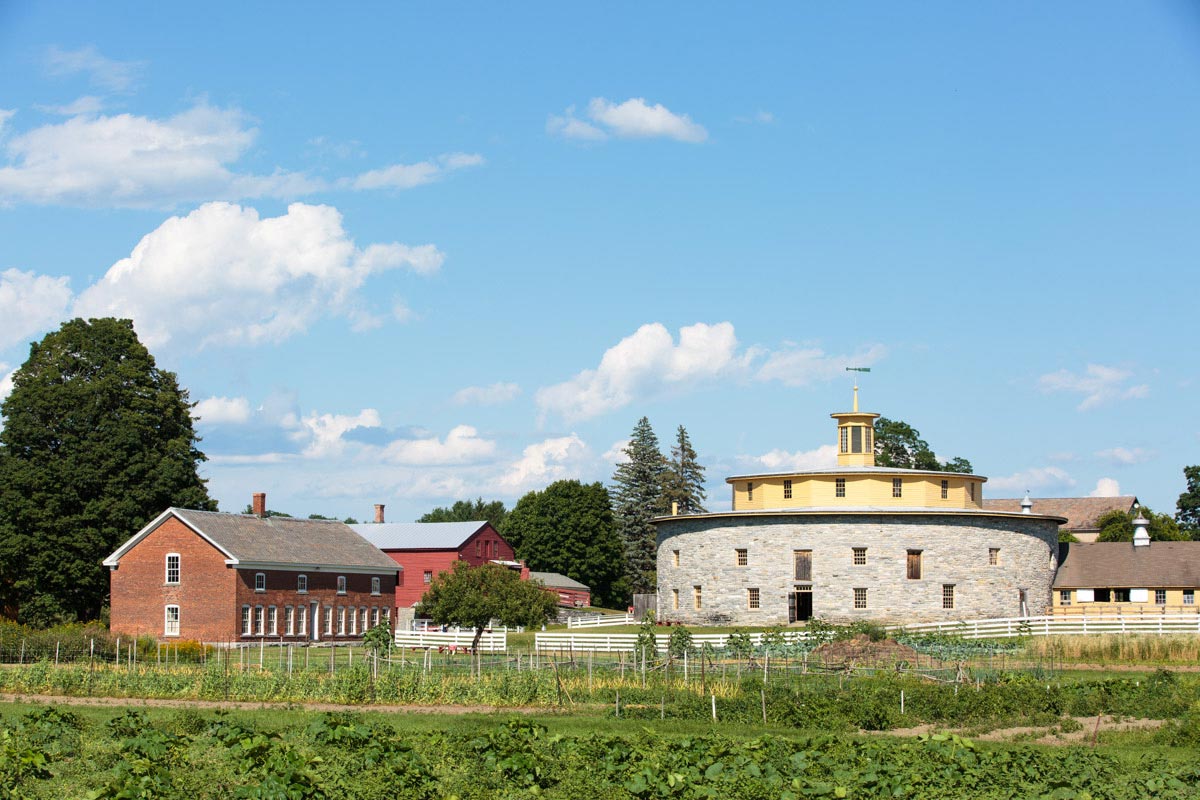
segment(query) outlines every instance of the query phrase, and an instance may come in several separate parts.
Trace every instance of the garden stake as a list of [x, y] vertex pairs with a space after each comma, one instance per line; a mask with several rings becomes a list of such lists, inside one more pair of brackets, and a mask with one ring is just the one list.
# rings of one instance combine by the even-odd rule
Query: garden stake
[[712, 718], [713, 722], [717, 722], [717, 717], [715, 699], [715, 694], [710, 695], [711, 700]]

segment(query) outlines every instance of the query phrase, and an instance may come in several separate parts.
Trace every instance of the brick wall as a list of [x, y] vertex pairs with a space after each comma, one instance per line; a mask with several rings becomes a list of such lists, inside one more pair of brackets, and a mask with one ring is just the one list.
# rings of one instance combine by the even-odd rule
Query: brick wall
[[[358, 641], [364, 631], [359, 620], [351, 627], [348, 617], [344, 633], [339, 633], [338, 621], [342, 609], [368, 610], [368, 625], [374, 622], [374, 609], [393, 608], [396, 584], [394, 573], [362, 574], [341, 573], [334, 571], [237, 569], [236, 573], [234, 605], [237, 623], [230, 636], [231, 640], [257, 640], [264, 636], [269, 640], [295, 641]], [[294, 609], [300, 606], [306, 607], [305, 633], [299, 633], [298, 617], [293, 620], [292, 635], [287, 633], [286, 610], [290, 605]], [[242, 631], [242, 608], [250, 606], [252, 634], [246, 635]], [[324, 625], [325, 610], [328, 606], [334, 609], [332, 634], [327, 635]], [[261, 592], [255, 590], [256, 575], [261, 572], [265, 577], [266, 589]], [[337, 592], [337, 579], [340, 573], [346, 577], [346, 591], [342, 595]], [[374, 596], [370, 590], [372, 577], [380, 577], [380, 593]], [[302, 573], [307, 579], [307, 592], [298, 591], [298, 578]], [[263, 612], [263, 624], [260, 632], [256, 622], [256, 611], [261, 605]], [[270, 609], [274, 606], [276, 625], [272, 634], [270, 622]], [[314, 610], [317, 626], [314, 634]]]

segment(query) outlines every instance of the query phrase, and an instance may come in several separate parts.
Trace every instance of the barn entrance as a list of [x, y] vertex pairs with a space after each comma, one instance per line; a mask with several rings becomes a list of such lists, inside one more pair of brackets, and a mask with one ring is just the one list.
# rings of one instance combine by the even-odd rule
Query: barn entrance
[[809, 620], [812, 616], [813, 605], [811, 587], [799, 587], [789, 594], [789, 623], [802, 622]]

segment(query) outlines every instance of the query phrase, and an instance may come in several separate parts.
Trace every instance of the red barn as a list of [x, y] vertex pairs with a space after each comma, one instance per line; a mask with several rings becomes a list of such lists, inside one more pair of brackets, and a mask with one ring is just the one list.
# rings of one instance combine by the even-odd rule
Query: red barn
[[585, 607], [591, 605], [590, 587], [559, 573], [532, 571], [528, 573], [527, 579], [539, 581], [545, 586], [546, 590], [557, 596], [559, 605], [565, 607]]
[[397, 564], [341, 522], [264, 516], [265, 494], [254, 495], [255, 516], [168, 508], [104, 561], [110, 569], [111, 605], [110, 627], [114, 633], [190, 639], [211, 642], [256, 641], [263, 639], [286, 642], [357, 641], [363, 632], [391, 615], [397, 583]]

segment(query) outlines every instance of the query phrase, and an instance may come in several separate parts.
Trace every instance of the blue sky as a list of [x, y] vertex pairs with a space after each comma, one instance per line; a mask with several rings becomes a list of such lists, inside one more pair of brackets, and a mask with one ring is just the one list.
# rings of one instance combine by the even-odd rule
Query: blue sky
[[1190, 3], [660, 4], [377, 4], [120, 4], [0, 3], [0, 378], [23, 362], [31, 342], [72, 316], [129, 315], [162, 366], [176, 372], [197, 406], [210, 489], [224, 510], [240, 510], [258, 490], [280, 511], [365, 516], [377, 501], [398, 521], [464, 497], [514, 499], [561, 477], [608, 481], [622, 442], [646, 414], [665, 443], [685, 424], [708, 470], [711, 509], [728, 508], [727, 474], [829, 464], [834, 438], [829, 414], [850, 404], [849, 366], [864, 366], [863, 407], [914, 424], [942, 457], [969, 457], [993, 496], [1133, 493], [1157, 510], [1173, 511], [1185, 465], [1200, 462], [1196, 394], [1196, 267], [1200, 244], [1200, 15]]

